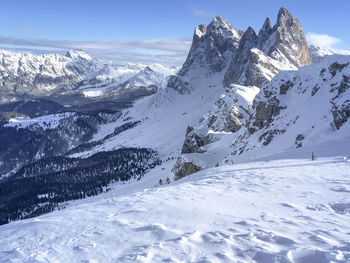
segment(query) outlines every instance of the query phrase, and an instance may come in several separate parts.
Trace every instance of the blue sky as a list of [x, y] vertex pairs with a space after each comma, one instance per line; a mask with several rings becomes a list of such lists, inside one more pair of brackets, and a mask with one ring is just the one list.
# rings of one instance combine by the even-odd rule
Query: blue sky
[[2, 0], [0, 12], [1, 21], [0, 26], [0, 48], [29, 51], [34, 53], [51, 52], [61, 52], [73, 47], [82, 48], [93, 55], [105, 60], [123, 63], [127, 61], [148, 63], [157, 61], [170, 64], [181, 64], [185, 58], [190, 45], [193, 32], [195, 26], [202, 23], [209, 23], [214, 16], [219, 15], [228, 20], [234, 27], [244, 30], [250, 25], [258, 32], [267, 15], [274, 24], [279, 8], [283, 6], [290, 10], [293, 16], [298, 17], [309, 41], [331, 49], [340, 50], [350, 50], [350, 0], [344, 0], [248, 0], [201, 0], [176, 0], [172, 1], [160, 0], [139, 0], [125, 1], [100, 0], [96, 1], [38, 0]]

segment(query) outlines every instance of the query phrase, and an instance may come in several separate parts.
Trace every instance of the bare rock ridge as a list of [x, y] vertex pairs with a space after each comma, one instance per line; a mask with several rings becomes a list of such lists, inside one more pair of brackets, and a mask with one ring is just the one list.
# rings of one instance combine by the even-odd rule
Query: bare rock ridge
[[[238, 84], [259, 86], [268, 80], [279, 71], [285, 69], [295, 69], [312, 63], [304, 33], [297, 18], [293, 18], [287, 9], [281, 8], [278, 14], [276, 25], [272, 26], [269, 18], [266, 19], [257, 36], [251, 27], [248, 28], [241, 40], [240, 47], [239, 51], [233, 59], [225, 75], [224, 84], [228, 86], [233, 83]], [[265, 75], [264, 69], [270, 73]]]
[[297, 18], [293, 18], [287, 9], [281, 8], [279, 11], [276, 24], [272, 26], [269, 18], [266, 19], [257, 36], [253, 28], [249, 27], [246, 31], [242, 31], [233, 27], [226, 20], [221, 17], [216, 17], [208, 26], [204, 25], [200, 25], [195, 28], [192, 45], [187, 58], [182, 68], [177, 76], [173, 76], [168, 82], [168, 86], [173, 88], [182, 94], [189, 93], [195, 88], [195, 83], [191, 82], [192, 76], [200, 69], [207, 77], [217, 74], [224, 74], [223, 81], [224, 86], [229, 86], [232, 84], [259, 86], [268, 81], [281, 70], [294, 70], [301, 66], [309, 65], [312, 62], [304, 33]]

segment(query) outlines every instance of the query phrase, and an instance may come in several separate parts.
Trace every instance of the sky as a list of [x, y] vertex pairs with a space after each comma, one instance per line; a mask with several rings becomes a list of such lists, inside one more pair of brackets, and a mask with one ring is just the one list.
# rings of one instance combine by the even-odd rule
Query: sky
[[193, 33], [195, 26], [199, 24], [208, 24], [217, 15], [222, 16], [236, 28], [244, 30], [250, 25], [257, 33], [267, 16], [274, 25], [280, 7], [286, 7], [294, 16], [299, 18], [309, 43], [339, 52], [350, 50], [350, 0], [342, 0], [220, 0], [134, 0], [130, 1], [120, 0], [49, 0], [2, 0], [0, 12], [1, 21], [0, 26], [0, 48], [31, 53], [63, 53], [72, 48], [79, 48], [104, 61], [122, 64], [128, 62], [152, 63], [157, 62], [170, 65], [181, 65], [185, 60], [190, 47]]

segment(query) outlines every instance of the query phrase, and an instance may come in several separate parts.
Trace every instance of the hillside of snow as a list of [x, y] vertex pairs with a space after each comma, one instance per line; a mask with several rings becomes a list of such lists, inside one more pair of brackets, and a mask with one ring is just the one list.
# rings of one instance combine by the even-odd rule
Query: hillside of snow
[[313, 151], [321, 157], [330, 150], [335, 154], [347, 154], [350, 146], [350, 125], [349, 121], [350, 115], [349, 105], [350, 93], [350, 56], [333, 55], [325, 58], [318, 63], [303, 67], [296, 71], [282, 71], [271, 80], [260, 87], [260, 92], [258, 88], [233, 85], [222, 93], [208, 113], [204, 114], [197, 123], [191, 123], [191, 131], [186, 134], [180, 155], [175, 169], [176, 177], [182, 177], [195, 171], [222, 164], [244, 162], [258, 158], [269, 159], [270, 156], [283, 156], [294, 157], [284, 153], [291, 152], [296, 156], [309, 157]]
[[93, 199], [87, 199], [68, 208], [35, 218], [10, 223], [0, 227], [0, 257], [2, 262], [257, 262], [262, 263], [279, 262], [302, 263], [350, 262], [350, 244], [349, 240], [350, 226], [350, 162], [342, 157], [338, 158], [324, 158], [313, 161], [309, 159], [290, 159], [282, 161], [256, 162], [230, 166], [223, 166], [199, 172], [169, 185], [159, 186], [142, 189], [136, 187], [143, 182], [132, 184], [125, 188], [116, 188], [112, 197], [109, 193]]

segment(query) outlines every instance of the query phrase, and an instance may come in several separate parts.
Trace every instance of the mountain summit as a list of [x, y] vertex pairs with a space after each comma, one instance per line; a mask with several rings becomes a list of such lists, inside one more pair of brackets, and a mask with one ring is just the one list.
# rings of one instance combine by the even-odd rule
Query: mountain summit
[[183, 94], [187, 93], [196, 88], [196, 83], [194, 75], [200, 74], [212, 77], [217, 74], [223, 75], [223, 84], [228, 87], [232, 84], [236, 84], [254, 86], [259, 86], [268, 81], [281, 70], [294, 70], [301, 66], [308, 65], [312, 63], [305, 36], [298, 19], [293, 17], [287, 9], [281, 8], [279, 11], [276, 24], [273, 27], [268, 17], [257, 35], [252, 26], [243, 31], [235, 28], [231, 25], [222, 17], [215, 17], [208, 26], [204, 25], [200, 25], [195, 28], [192, 45], [185, 63], [177, 76], [170, 79], [168, 85]]

